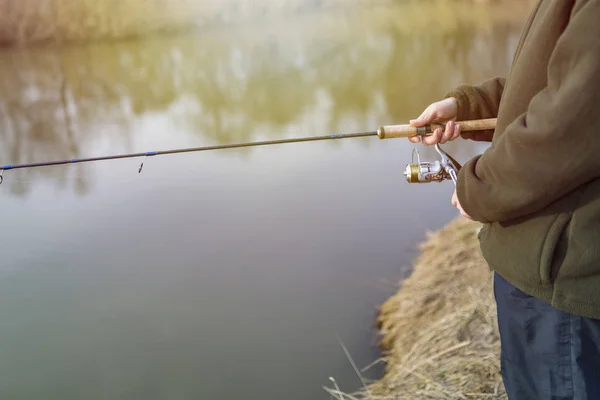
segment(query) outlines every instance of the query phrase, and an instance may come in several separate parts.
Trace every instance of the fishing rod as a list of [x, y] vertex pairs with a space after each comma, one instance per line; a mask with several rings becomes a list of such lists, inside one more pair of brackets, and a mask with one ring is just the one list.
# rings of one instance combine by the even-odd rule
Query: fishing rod
[[[163, 155], [248, 147], [303, 142], [377, 136], [381, 139], [400, 138], [407, 138], [417, 136], [429, 136], [438, 128], [445, 130], [445, 124], [439, 123], [434, 123], [420, 127], [415, 127], [409, 124], [381, 126], [377, 130], [364, 132], [272, 140], [232, 144], [228, 144], [157, 151], [113, 155], [75, 159], [0, 166], [0, 185], [4, 179], [3, 175], [5, 171], [11, 170], [81, 163], [108, 160], [143, 157], [138, 173], [142, 172], [146, 158]], [[418, 151], [414, 150], [412, 163], [408, 164], [404, 172], [404, 176], [409, 183], [440, 182], [451, 178], [455, 184], [460, 164], [440, 148], [438, 143], [435, 147], [441, 159], [433, 162], [421, 162]], [[496, 119], [480, 119], [482, 120], [460, 121], [461, 132], [488, 130], [495, 129]], [[416, 164], [414, 158], [416, 152], [417, 158]]]

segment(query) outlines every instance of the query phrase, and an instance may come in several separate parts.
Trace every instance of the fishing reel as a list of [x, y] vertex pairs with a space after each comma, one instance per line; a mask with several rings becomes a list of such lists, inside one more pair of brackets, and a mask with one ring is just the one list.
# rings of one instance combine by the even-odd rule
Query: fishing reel
[[[412, 158], [412, 162], [405, 167], [404, 176], [408, 183], [417, 183], [440, 182], [451, 179], [456, 187], [457, 178], [461, 165], [453, 158], [440, 148], [439, 144], [435, 144], [435, 148], [441, 159], [431, 162], [421, 162], [417, 148], [413, 150]], [[416, 155], [416, 163], [415, 160], [415, 153]]]

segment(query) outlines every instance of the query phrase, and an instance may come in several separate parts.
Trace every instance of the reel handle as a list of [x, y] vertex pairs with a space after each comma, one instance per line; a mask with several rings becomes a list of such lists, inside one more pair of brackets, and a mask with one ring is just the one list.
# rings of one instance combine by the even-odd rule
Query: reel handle
[[[397, 125], [382, 126], [378, 128], [377, 133], [380, 139], [384, 139], [419, 136], [429, 136], [438, 128], [445, 129], [445, 123], [432, 123], [432, 124], [419, 127], [415, 127], [409, 124]], [[491, 130], [495, 130], [497, 118], [489, 118], [491, 119], [486, 119], [462, 121], [457, 121], [455, 122], [461, 126], [461, 132]]]

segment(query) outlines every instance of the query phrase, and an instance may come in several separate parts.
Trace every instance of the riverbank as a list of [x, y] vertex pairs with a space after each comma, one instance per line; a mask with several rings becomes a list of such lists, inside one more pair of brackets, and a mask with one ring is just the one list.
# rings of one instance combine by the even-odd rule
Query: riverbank
[[368, 387], [370, 400], [381, 399], [506, 399], [499, 368], [499, 339], [495, 317], [496, 311], [492, 288], [492, 274], [481, 256], [477, 236], [480, 225], [459, 217], [437, 232], [428, 235], [427, 239], [421, 246], [421, 254], [415, 262], [413, 274], [403, 282], [399, 291], [381, 306], [377, 321], [382, 336], [380, 346], [385, 355], [386, 369], [382, 379]]

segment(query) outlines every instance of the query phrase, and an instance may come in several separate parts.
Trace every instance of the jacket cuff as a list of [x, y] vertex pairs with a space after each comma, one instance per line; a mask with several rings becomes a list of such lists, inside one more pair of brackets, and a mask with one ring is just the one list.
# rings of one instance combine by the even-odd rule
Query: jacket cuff
[[481, 155], [479, 155], [474, 157], [463, 165], [459, 171], [456, 186], [456, 194], [459, 202], [465, 213], [475, 220], [481, 223], [487, 223], [491, 222], [489, 212], [486, 208], [486, 206], [480, 205], [477, 201], [480, 197], [475, 193], [473, 191], [477, 192], [477, 178], [475, 174], [476, 165]]

